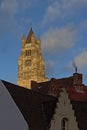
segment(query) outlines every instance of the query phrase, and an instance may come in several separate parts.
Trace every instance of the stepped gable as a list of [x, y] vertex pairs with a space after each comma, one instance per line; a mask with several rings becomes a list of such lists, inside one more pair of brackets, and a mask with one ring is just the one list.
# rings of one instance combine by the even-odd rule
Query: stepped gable
[[34, 33], [32, 29], [33, 28], [31, 28], [28, 34], [26, 41], [26, 43], [31, 43], [31, 37], [33, 33], [34, 35]]

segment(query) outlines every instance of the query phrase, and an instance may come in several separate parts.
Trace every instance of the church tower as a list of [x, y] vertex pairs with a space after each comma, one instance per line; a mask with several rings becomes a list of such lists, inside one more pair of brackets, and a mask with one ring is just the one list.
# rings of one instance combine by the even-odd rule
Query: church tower
[[45, 65], [44, 60], [42, 56], [41, 49], [41, 42], [40, 38], [36, 38], [34, 33], [32, 29], [33, 28], [31, 28], [27, 37], [27, 38], [23, 36], [22, 39], [22, 48], [21, 53], [18, 60], [18, 85], [22, 86], [26, 88], [29, 88], [30, 90], [31, 86], [31, 82], [32, 80], [38, 82], [43, 82], [48, 81], [48, 78], [45, 77]]

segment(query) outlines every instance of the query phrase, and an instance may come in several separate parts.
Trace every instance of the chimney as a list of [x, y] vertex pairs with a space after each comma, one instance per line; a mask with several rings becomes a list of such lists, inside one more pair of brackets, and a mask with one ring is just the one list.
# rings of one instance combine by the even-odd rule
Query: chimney
[[73, 84], [74, 86], [78, 85], [82, 85], [82, 80], [83, 82], [82, 77], [83, 77], [82, 74], [78, 73], [77, 71], [77, 67], [74, 61], [73, 64], [73, 65], [75, 69], [75, 73], [73, 73]]
[[76, 73], [74, 73], [73, 76], [73, 85], [81, 85], [82, 83], [82, 74]]

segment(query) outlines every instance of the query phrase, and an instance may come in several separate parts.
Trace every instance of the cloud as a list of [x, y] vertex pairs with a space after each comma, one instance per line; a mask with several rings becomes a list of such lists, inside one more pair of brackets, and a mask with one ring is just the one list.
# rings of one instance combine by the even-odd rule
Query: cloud
[[54, 70], [56, 64], [55, 61], [51, 60], [48, 60], [46, 63], [46, 75], [50, 76], [50, 74], [52, 74]]
[[16, 0], [11, 0], [13, 1], [9, 0], [3, 0], [0, 4], [0, 34], [4, 34], [2, 33], [10, 31], [13, 25], [14, 21], [13, 19], [15, 14], [16, 14], [16, 13], [18, 9], [18, 4]]
[[58, 54], [61, 52], [63, 52], [68, 49], [72, 48], [77, 41], [77, 31], [74, 27], [73, 24], [69, 24], [63, 27], [57, 28], [51, 28], [48, 30], [49, 31], [45, 33], [42, 38], [42, 48], [44, 52], [44, 53], [53, 54], [53, 55]]
[[0, 10], [4, 13], [8, 14], [10, 16], [14, 15], [17, 11], [18, 9], [18, 2], [15, 0], [6, 0], [2, 1], [2, 2], [0, 6]]
[[17, 16], [20, 14], [21, 12], [21, 14], [26, 11], [29, 6], [31, 5], [32, 1], [30, 0], [31, 1], [27, 0], [2, 0], [0, 3], [0, 34], [7, 33], [11, 32], [12, 31], [18, 32], [17, 31], [19, 24], [19, 18], [21, 18]]
[[58, 19], [59, 18], [65, 18], [67, 16], [71, 16], [84, 7], [86, 7], [87, 5], [87, 0], [60, 0], [62, 1], [58, 0], [55, 0], [52, 2], [51, 3], [47, 8], [44, 16], [43, 23], [44, 24], [48, 22], [52, 22]]
[[18, 0], [19, 5], [19, 9], [24, 10], [25, 10], [35, 1], [33, 0]]
[[79, 71], [83, 71], [87, 69], [87, 50], [84, 50], [81, 52], [76, 56], [75, 57], [73, 61], [70, 61], [66, 68], [73, 70], [75, 69], [74, 64], [73, 66], [73, 62]]
[[[26, 10], [31, 4], [32, 3], [31, 0], [30, 1], [28, 0], [23, 1], [25, 0], [3, 0], [0, 5], [0, 10], [1, 12], [5, 12], [7, 14], [11, 16], [13, 16], [22, 10]], [[33, 0], [33, 1], [34, 1], [35, 0]]]
[[83, 69], [87, 69], [87, 50], [85, 50], [83, 51], [75, 57], [75, 62], [78, 68]]

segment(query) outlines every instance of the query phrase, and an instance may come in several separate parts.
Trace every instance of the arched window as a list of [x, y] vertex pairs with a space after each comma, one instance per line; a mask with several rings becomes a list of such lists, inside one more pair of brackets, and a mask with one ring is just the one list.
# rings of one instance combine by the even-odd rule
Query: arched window
[[63, 118], [61, 121], [61, 130], [68, 130], [68, 119], [67, 118]]

